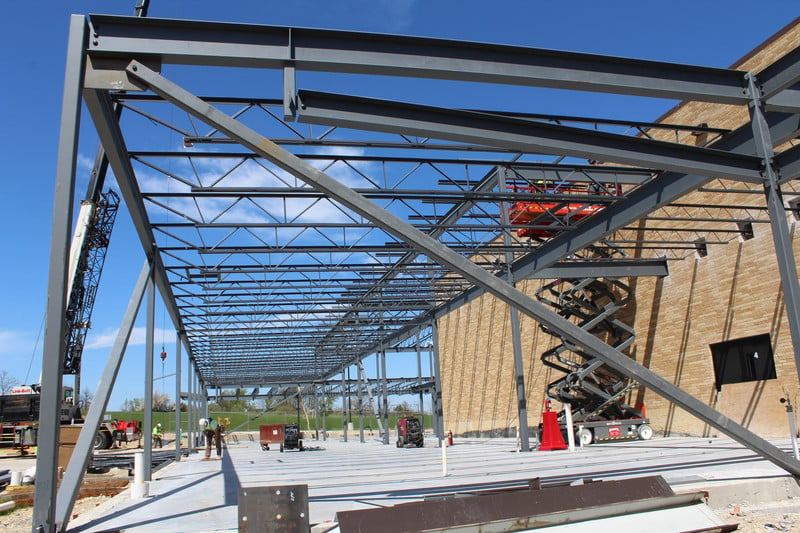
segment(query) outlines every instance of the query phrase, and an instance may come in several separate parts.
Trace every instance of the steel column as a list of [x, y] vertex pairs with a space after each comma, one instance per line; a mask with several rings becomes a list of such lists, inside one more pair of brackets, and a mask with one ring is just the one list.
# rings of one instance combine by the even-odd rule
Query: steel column
[[126, 71], [156, 93], [242, 144], [316, 189], [323, 191], [331, 198], [429, 257], [443, 266], [470, 280], [501, 300], [515, 307], [590, 354], [594, 355], [615, 370], [628, 376], [732, 438], [743, 444], [792, 474], [800, 476], [800, 462], [788, 457], [783, 451], [735, 422], [600, 340], [456, 252], [415, 228], [400, 218], [361, 196], [348, 187], [295, 156], [139, 63], [132, 60]]
[[327, 392], [325, 384], [323, 384], [322, 389], [323, 413], [322, 411], [323, 435], [323, 441], [327, 441]]
[[46, 315], [43, 351], [38, 446], [36, 465], [37, 478], [34, 490], [34, 502], [32, 518], [32, 529], [48, 533], [56, 531], [55, 512], [59, 434], [59, 418], [63, 387], [63, 369], [65, 349], [65, 317], [67, 302], [67, 281], [74, 192], [80, 118], [80, 102], [85, 59], [84, 51], [87, 39], [86, 21], [83, 16], [73, 15], [70, 21], [58, 148], [48, 273]]
[[[518, 430], [521, 451], [530, 451], [526, 393], [524, 378], [524, 369], [520, 328], [519, 311], [513, 306], [509, 306], [509, 312], [515, 380], [518, 420]], [[515, 285], [514, 274], [512, 268], [514, 257], [513, 252], [505, 252], [505, 258], [508, 283]], [[507, 202], [501, 200], [500, 205], [501, 222], [505, 225], [509, 223], [509, 214]], [[506, 190], [506, 169], [502, 169], [499, 173], [498, 190]], [[511, 245], [511, 234], [507, 231], [503, 231], [503, 241], [506, 246]]]
[[315, 423], [315, 440], [319, 441], [319, 432], [320, 424], [319, 409], [320, 405], [319, 392], [319, 385], [315, 384], [314, 387]]
[[760, 94], [756, 78], [748, 74], [749, 89], [752, 101], [749, 107], [752, 127], [758, 155], [763, 158], [764, 178], [764, 188], [775, 250], [784, 298], [784, 302], [798, 375], [800, 375], [800, 284], [792, 246], [792, 238], [787, 221], [777, 170], [774, 165], [774, 154], [770, 131], [765, 119]]
[[194, 392], [194, 367], [191, 360], [189, 358], [187, 372], [187, 422], [188, 426], [187, 437], [188, 438], [187, 445], [189, 453], [194, 453], [196, 444], [195, 441], [195, 432], [197, 427], [197, 423], [195, 419]]
[[56, 507], [56, 523], [58, 530], [62, 531], [66, 529], [75, 501], [91, 455], [94, 437], [98, 431], [108, 404], [140, 306], [150, 274], [149, 264], [145, 262], [131, 296], [126, 310], [92, 402], [57, 494]]
[[343, 438], [344, 442], [348, 442], [347, 411], [347, 389], [345, 371], [344, 366], [342, 369], [342, 400], [343, 404], [342, 409], [342, 424]]
[[422, 366], [421, 357], [420, 334], [418, 331], [415, 344], [416, 348], [417, 366], [418, 373], [417, 380], [419, 404], [419, 409], [421, 420], [421, 428], [424, 434], [425, 425], [424, 416], [424, 410], [422, 384]]
[[433, 421], [436, 434], [440, 443], [444, 437], [443, 398], [442, 392], [441, 369], [439, 353], [439, 345], [438, 324], [435, 320], [431, 322], [432, 340], [432, 345], [429, 354], [433, 364], [433, 372], [435, 388], [432, 395], [432, 401]]
[[384, 432], [382, 438], [384, 444], [388, 446], [390, 439], [389, 414], [389, 410], [387, 377], [386, 352], [382, 347], [379, 353], [379, 355], [381, 366], [381, 381], [380, 383], [382, 395], [382, 405], [384, 425]]
[[144, 481], [151, 481], [152, 475], [152, 441], [153, 419], [152, 413], [153, 399], [154, 330], [155, 326], [155, 308], [156, 294], [154, 276], [152, 269], [147, 283], [146, 324], [144, 387], [143, 453], [144, 467]]
[[176, 360], [175, 367], [175, 406], [176, 410], [175, 423], [175, 459], [177, 463], [181, 460], [181, 437], [182, 433], [181, 422], [181, 384], [182, 350], [183, 332], [176, 332], [175, 359]]
[[359, 429], [360, 443], [365, 443], [364, 430], [364, 409], [363, 394], [362, 383], [360, 374], [357, 370], [356, 374], [357, 374], [356, 378], [358, 394], [358, 407]]

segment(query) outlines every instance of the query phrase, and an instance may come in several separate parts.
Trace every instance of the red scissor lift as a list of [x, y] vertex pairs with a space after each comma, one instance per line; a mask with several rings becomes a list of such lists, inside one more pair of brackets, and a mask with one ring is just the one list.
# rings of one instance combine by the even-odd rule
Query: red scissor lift
[[[638, 438], [646, 440], [652, 437], [653, 431], [642, 410], [627, 405], [626, 398], [636, 387], [636, 383], [604, 366], [603, 362], [581, 351], [561, 337], [562, 343], [542, 354], [541, 359], [546, 366], [562, 372], [566, 375], [549, 384], [547, 390], [548, 398], [571, 406], [577, 440], [583, 444]], [[552, 237], [558, 232], [602, 210], [622, 194], [619, 185], [592, 182], [542, 181], [509, 186], [513, 192], [530, 192], [531, 201], [516, 201], [509, 209], [510, 223], [521, 226], [516, 232], [517, 236], [543, 241]], [[535, 295], [539, 301], [554, 308], [562, 317], [575, 320], [582, 329], [603, 337], [618, 350], [625, 350], [634, 340], [633, 329], [612, 316], [632, 299], [632, 289], [620, 280], [611, 278], [555, 279], [538, 290]], [[589, 254], [603, 256], [609, 253], [607, 249], [588, 247]], [[562, 431], [566, 431], [565, 412], [561, 410], [557, 418]], [[557, 337], [561, 336], [543, 326], [544, 331]]]
[[550, 238], [561, 229], [574, 225], [583, 219], [604, 209], [613, 199], [622, 193], [617, 184], [602, 184], [594, 182], [548, 181], [543, 180], [523, 185], [512, 185], [508, 188], [514, 192], [529, 192], [532, 200], [514, 202], [509, 209], [509, 217], [511, 224], [522, 226], [516, 232], [517, 236], [543, 240]]

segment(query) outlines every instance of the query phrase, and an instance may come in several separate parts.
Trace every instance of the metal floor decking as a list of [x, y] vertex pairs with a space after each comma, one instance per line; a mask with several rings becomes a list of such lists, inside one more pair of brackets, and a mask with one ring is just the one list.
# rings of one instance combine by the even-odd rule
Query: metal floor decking
[[[257, 486], [305, 484], [309, 486], [311, 524], [334, 520], [337, 511], [390, 505], [423, 498], [428, 495], [525, 485], [529, 479], [539, 477], [544, 485], [586, 478], [607, 480], [660, 474], [678, 491], [682, 485], [788, 477], [786, 473], [729, 439], [688, 438], [678, 437], [590, 446], [574, 450], [517, 453], [514, 439], [461, 439], [447, 450], [448, 476], [443, 476], [442, 453], [433, 440], [427, 440], [425, 448], [400, 449], [374, 442], [307, 441], [308, 451], [262, 451], [258, 443], [246, 440], [229, 444], [222, 461], [200, 461], [202, 454], [194, 454], [157, 472], [149, 488], [149, 498], [134, 500], [127, 491], [70, 522], [69, 531], [96, 532], [121, 531], [139, 532], [156, 530], [177, 532], [236, 531], [238, 518], [237, 498], [239, 486]], [[772, 442], [791, 454], [791, 446], [787, 439]]]

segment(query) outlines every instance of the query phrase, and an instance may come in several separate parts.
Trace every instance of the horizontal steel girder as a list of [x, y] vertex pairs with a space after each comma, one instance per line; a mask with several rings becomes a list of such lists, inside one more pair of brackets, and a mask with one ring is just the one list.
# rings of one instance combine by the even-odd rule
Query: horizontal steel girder
[[503, 301], [548, 327], [552, 331], [597, 357], [613, 369], [635, 380], [725, 434], [756, 452], [793, 475], [800, 476], [800, 463], [778, 448], [674, 385], [559, 315], [529, 296], [416, 229], [405, 221], [362, 197], [344, 185], [261, 136], [256, 132], [204, 102], [136, 61], [132, 61], [127, 70], [131, 76], [180, 108], [237, 140], [245, 147], [265, 157], [284, 170], [327, 194], [332, 198], [441, 264], [469, 279]]
[[[792, 86], [796, 89], [798, 82], [800, 82], [800, 47], [798, 47], [788, 53], [764, 69], [756, 76], [756, 80], [761, 92], [761, 99], [766, 101]], [[800, 102], [795, 102], [795, 107], [800, 107]]]
[[475, 43], [438, 39], [326, 30], [194, 21], [91, 15], [89, 23], [93, 36], [88, 49], [90, 57], [132, 58], [147, 55], [159, 58], [162, 63], [248, 67], [283, 69], [287, 64], [298, 70], [430, 78], [581, 90], [686, 100], [696, 100], [745, 105], [749, 101], [742, 89], [745, 85], [742, 71], [521, 47]]
[[310, 91], [299, 91], [299, 121], [309, 123], [426, 137], [491, 146], [510, 147], [525, 153], [541, 153], [561, 156], [565, 155], [671, 171], [693, 173], [710, 177], [722, 177], [761, 182], [761, 160], [756, 157], [711, 149], [571, 127], [492, 115], [382, 100]]

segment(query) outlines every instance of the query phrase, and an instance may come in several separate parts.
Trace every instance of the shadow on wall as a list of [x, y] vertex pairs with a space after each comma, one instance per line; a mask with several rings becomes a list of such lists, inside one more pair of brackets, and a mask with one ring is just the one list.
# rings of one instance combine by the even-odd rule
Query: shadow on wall
[[[655, 285], [653, 290], [652, 303], [649, 322], [646, 329], [647, 333], [641, 363], [645, 367], [649, 369], [651, 365], [658, 323], [660, 304], [663, 292], [664, 277], [655, 279]], [[646, 405], [645, 399], [646, 387], [639, 387], [634, 405]], [[635, 352], [632, 355], [635, 360], [638, 353]]]
[[[735, 315], [735, 300], [741, 264], [743, 248], [743, 243], [739, 241], [737, 249], [733, 273], [726, 314], [723, 326], [723, 334], [721, 340], [725, 340], [730, 338], [733, 323]], [[714, 409], [718, 409], [719, 397], [719, 393], [716, 389], [715, 383], [711, 383], [711, 390], [708, 405]], [[712, 435], [714, 430], [709, 424], [704, 424], [703, 437], [708, 437]], [[748, 407], [746, 413], [754, 406], [751, 399], [751, 403]], [[746, 426], [743, 421], [739, 422]], [[744, 418], [748, 418], [746, 414]]]
[[[686, 305], [686, 310], [684, 318], [684, 327], [682, 332], [679, 351], [678, 351], [673, 384], [678, 387], [680, 387], [686, 360], [688, 343], [690, 335], [691, 329], [692, 303], [693, 304], [697, 274], [698, 262], [696, 258], [692, 265], [691, 280], [689, 284], [688, 291], [689, 296]], [[667, 414], [664, 426], [664, 432], [665, 436], [671, 436], [672, 427], [674, 423], [676, 408], [675, 404], [670, 403]]]

